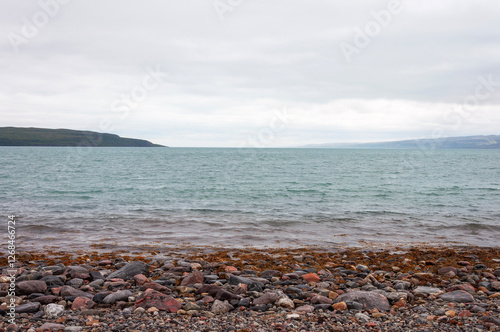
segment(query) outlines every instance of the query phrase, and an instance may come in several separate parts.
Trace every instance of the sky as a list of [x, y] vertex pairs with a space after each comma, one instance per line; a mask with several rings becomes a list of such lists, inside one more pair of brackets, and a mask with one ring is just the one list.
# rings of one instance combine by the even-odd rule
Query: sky
[[52, 0], [30, 1], [3, 0], [0, 6], [0, 126], [63, 128], [115, 133], [125, 137], [142, 138], [164, 145], [182, 147], [284, 147], [337, 142], [363, 142], [473, 135], [500, 134], [500, 2], [492, 0], [391, 1], [275, 0], [197, 0], [185, 1], [163, 0], [136, 1], [124, 0]]

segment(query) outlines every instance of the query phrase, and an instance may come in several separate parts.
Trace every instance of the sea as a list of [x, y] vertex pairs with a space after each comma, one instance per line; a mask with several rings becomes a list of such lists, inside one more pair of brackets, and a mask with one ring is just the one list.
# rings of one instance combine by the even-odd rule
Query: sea
[[500, 246], [500, 150], [440, 150], [424, 149], [402, 150], [349, 149], [149, 148], [42, 147], [0, 147], [0, 207], [4, 220], [3, 241], [7, 244], [7, 216], [16, 215], [16, 247], [27, 249], [49, 247], [73, 250], [95, 247], [188, 246], [245, 247], [296, 247], [303, 246], [342, 247], [431, 244], [493, 246]]

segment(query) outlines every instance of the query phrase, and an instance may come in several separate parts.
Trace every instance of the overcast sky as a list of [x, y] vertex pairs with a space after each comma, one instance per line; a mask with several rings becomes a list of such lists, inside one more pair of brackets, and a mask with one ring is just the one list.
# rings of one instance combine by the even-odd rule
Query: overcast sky
[[5, 0], [0, 3], [0, 126], [66, 128], [110, 132], [126, 137], [142, 138], [170, 146], [255, 146], [266, 147], [353, 141], [359, 142], [500, 133], [500, 2], [451, 0], [431, 1], [343, 1], [251, 0], [131, 1], [59, 0], [27, 1]]

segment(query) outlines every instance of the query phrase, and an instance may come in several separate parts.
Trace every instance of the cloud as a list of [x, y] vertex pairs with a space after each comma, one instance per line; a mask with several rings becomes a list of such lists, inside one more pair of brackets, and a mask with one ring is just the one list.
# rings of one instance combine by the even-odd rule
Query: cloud
[[[275, 111], [286, 108], [295, 116], [288, 129], [280, 133], [269, 145], [278, 146], [353, 140], [357, 141], [425, 137], [438, 130], [451, 135], [494, 133], [499, 120], [495, 110], [500, 102], [500, 86], [496, 86], [488, 98], [480, 100], [477, 109], [457, 121], [449, 111], [462, 105], [466, 97], [474, 94], [480, 77], [497, 74], [500, 46], [498, 40], [500, 5], [493, 1], [479, 3], [463, 0], [438, 2], [404, 1], [400, 13], [392, 15], [389, 21], [348, 63], [339, 46], [343, 43], [355, 44], [356, 34], [375, 22], [375, 16], [389, 9], [391, 1], [354, 2], [342, 3], [323, 0], [307, 3], [295, 0], [265, 1], [243, 1], [220, 20], [211, 0], [195, 4], [172, 1], [82, 1], [43, 0], [39, 2], [1, 2], [0, 19], [4, 37], [0, 43], [0, 125], [55, 127], [100, 130], [103, 119], [111, 120], [113, 131], [124, 136], [136, 136], [175, 146], [237, 146], [267, 126]], [[113, 111], [112, 103], [142, 83], [148, 67], [157, 66], [167, 75], [160, 86], [149, 92], [146, 99], [122, 116]], [[14, 34], [21, 35], [26, 23], [32, 21], [43, 9], [40, 4], [59, 4], [57, 12], [25, 43], [19, 44], [17, 54], [8, 38]], [[493, 76], [493, 82], [500, 82], [500, 76]]]

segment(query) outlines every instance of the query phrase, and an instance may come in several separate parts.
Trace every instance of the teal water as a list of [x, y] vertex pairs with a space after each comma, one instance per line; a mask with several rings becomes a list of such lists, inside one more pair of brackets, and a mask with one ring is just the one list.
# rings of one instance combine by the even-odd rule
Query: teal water
[[242, 246], [355, 245], [365, 241], [380, 243], [406, 242], [457, 243], [498, 246], [500, 233], [500, 150], [362, 150], [322, 149], [211, 149], [183, 148], [66, 148], [0, 147], [0, 208], [7, 221], [7, 215], [14, 214], [20, 217], [17, 230], [19, 245], [87, 246], [93, 243], [111, 243], [123, 245], [159, 244], [170, 245], [180, 244]]

